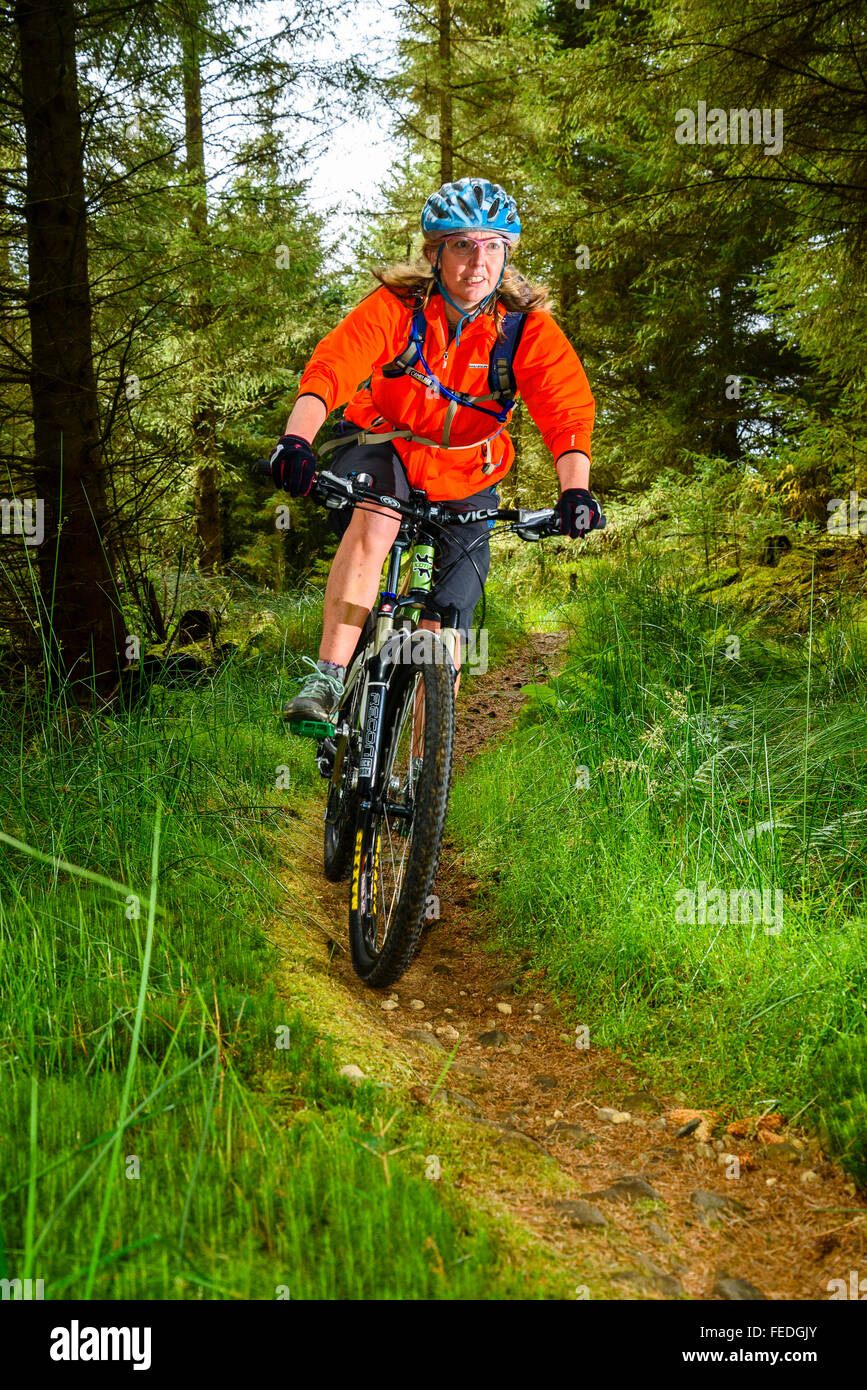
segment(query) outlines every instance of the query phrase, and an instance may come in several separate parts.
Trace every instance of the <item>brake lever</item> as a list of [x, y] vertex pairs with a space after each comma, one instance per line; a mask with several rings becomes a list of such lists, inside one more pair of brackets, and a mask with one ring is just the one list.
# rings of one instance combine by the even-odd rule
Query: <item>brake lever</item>
[[[520, 519], [513, 527], [514, 532], [522, 539], [526, 541], [538, 541], [544, 538], [562, 535], [555, 523], [556, 511], [549, 509], [530, 511], [519, 510]], [[600, 513], [599, 521], [586, 535], [590, 535], [593, 531], [605, 529], [607, 525], [607, 517]]]
[[342, 509], [349, 505], [353, 505], [356, 499], [352, 479], [338, 476], [325, 469], [316, 474], [310, 494], [323, 503], [327, 507], [333, 509]]
[[519, 509], [519, 520], [514, 525], [513, 530], [522, 540], [536, 542], [546, 536], [556, 534], [549, 528], [555, 514], [552, 509], [531, 510], [525, 509]]

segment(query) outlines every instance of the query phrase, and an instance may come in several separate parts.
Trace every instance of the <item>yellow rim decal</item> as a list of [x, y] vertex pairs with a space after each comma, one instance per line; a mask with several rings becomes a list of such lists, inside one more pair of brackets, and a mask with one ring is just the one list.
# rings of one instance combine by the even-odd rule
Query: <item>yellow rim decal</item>
[[359, 906], [359, 896], [361, 865], [361, 850], [363, 833], [360, 829], [357, 833], [354, 853], [350, 903], [351, 909], [357, 911]]
[[375, 920], [377, 909], [377, 890], [378, 866], [380, 847], [380, 831], [377, 835], [373, 858], [372, 875], [373, 888], [372, 889], [372, 910], [371, 915]]

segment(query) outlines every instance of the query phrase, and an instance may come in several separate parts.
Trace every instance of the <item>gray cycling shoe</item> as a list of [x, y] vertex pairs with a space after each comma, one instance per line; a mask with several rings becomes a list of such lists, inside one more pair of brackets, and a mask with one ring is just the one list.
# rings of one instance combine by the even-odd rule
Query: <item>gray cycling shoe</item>
[[300, 690], [284, 708], [282, 717], [292, 726], [290, 731], [322, 737], [334, 732], [334, 721], [344, 686], [340, 678], [315, 668], [306, 678]]

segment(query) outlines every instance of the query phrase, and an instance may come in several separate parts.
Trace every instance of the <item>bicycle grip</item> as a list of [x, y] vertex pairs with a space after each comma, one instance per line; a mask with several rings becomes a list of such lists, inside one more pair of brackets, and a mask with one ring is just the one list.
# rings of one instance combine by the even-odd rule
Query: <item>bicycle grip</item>
[[[553, 529], [557, 524], [554, 519], [554, 512], [552, 514], [551, 520], [541, 533], [553, 537], [560, 536], [564, 534], [557, 529]], [[607, 526], [607, 519], [604, 514], [600, 512], [599, 521], [584, 535], [589, 535], [596, 531], [605, 529]]]
[[[259, 458], [251, 465], [250, 472], [255, 479], [262, 480], [266, 479], [273, 483], [270, 460], [263, 458]], [[310, 490], [305, 497], [315, 501], [324, 501], [326, 496], [319, 484], [319, 475], [315, 475]]]

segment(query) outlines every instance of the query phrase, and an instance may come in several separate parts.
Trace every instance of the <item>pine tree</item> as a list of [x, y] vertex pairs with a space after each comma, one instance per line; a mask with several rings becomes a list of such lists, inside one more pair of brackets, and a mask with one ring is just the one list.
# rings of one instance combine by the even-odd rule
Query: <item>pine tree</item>
[[75, 7], [71, 0], [57, 0], [51, 9], [39, 0], [17, 0], [15, 16], [19, 44], [22, 117], [26, 134], [26, 218], [29, 273], [27, 309], [30, 323], [34, 470], [37, 505], [44, 506], [44, 541], [39, 550], [40, 621], [46, 663], [53, 683], [68, 680], [83, 698], [89, 685], [102, 693], [115, 684], [122, 659], [123, 625], [116, 593], [108, 531], [104, 471], [93, 351], [88, 246], [88, 218], [85, 199], [81, 122], [76, 74]]

